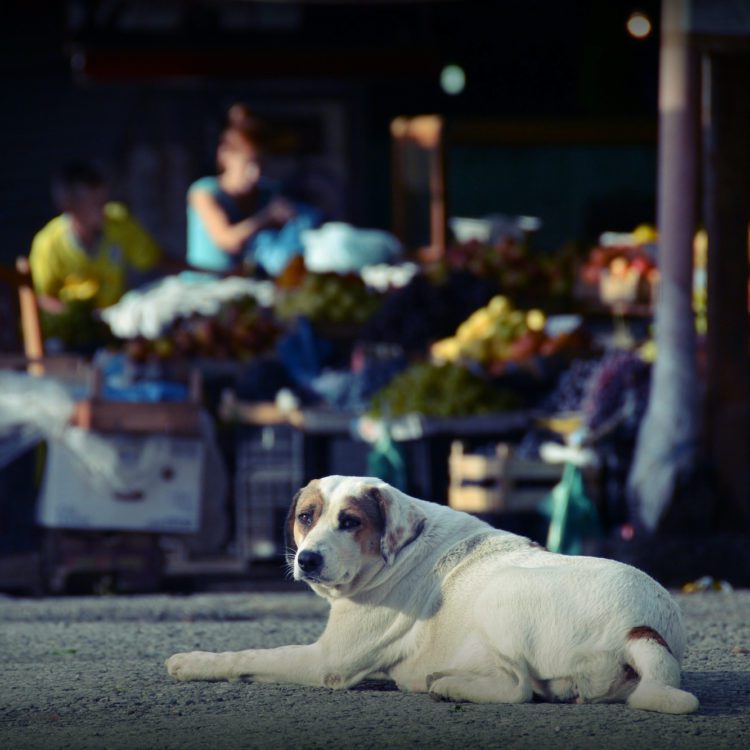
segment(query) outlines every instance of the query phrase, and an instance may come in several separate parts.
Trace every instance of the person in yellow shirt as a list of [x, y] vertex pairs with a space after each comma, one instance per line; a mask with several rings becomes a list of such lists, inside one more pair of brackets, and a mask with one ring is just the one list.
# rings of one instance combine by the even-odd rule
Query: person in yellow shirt
[[156, 242], [130, 214], [123, 204], [110, 201], [106, 182], [102, 174], [92, 165], [76, 161], [64, 167], [53, 181], [53, 196], [62, 213], [50, 221], [34, 236], [29, 259], [33, 281], [42, 309], [49, 313], [63, 313], [70, 302], [86, 302], [95, 308], [106, 307], [117, 302], [127, 289], [130, 272], [152, 270], [163, 262], [163, 254]]

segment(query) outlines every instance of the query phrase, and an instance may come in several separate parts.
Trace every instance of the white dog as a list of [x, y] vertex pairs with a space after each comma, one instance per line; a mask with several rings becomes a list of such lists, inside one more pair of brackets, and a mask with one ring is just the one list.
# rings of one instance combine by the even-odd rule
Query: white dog
[[302, 580], [332, 604], [327, 628], [314, 644], [226, 653], [193, 652], [172, 655], [166, 662], [169, 673], [180, 680], [242, 679], [347, 689], [367, 677], [391, 678], [403, 690], [428, 693], [436, 699], [493, 703], [521, 703], [537, 698], [577, 703], [626, 701], [631, 707], [669, 713], [689, 713], [698, 709], [697, 697], [678, 688], [685, 635], [679, 608], [668, 592], [645, 573], [616, 561], [553, 554], [524, 537], [497, 530], [474, 517], [437, 504], [415, 499], [374, 478], [331, 476], [311, 482], [295, 496], [289, 515], [290, 565], [296, 580]]

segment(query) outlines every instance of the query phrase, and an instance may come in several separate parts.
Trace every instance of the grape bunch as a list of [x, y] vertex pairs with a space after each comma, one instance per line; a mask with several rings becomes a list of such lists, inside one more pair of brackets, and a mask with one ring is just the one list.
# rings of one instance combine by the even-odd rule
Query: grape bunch
[[519, 403], [517, 395], [509, 390], [495, 387], [463, 366], [450, 363], [442, 364], [419, 363], [410, 367], [395, 377], [387, 386], [373, 396], [370, 412], [375, 417], [398, 417], [415, 413], [427, 416], [442, 417], [464, 416], [505, 411], [517, 407]]
[[633, 427], [637, 426], [644, 414], [648, 404], [650, 384], [651, 367], [636, 354], [626, 351], [615, 351], [605, 355], [587, 380], [582, 406], [587, 427], [592, 430], [596, 430], [622, 410], [626, 425]]
[[580, 410], [585, 396], [587, 384], [591, 376], [597, 369], [600, 363], [599, 359], [574, 359], [569, 366], [560, 376], [554, 389], [540, 402], [540, 409], [545, 413], [550, 414], [574, 411]]
[[321, 273], [308, 272], [297, 286], [283, 290], [278, 296], [275, 309], [276, 314], [283, 320], [290, 320], [302, 315], [317, 323], [350, 323], [361, 324], [368, 320], [381, 303], [381, 296], [368, 289], [360, 277], [353, 274]]

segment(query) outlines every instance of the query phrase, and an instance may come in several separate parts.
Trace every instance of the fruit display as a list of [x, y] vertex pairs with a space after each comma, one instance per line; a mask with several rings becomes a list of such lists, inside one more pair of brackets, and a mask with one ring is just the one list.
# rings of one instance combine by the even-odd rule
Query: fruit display
[[411, 414], [439, 417], [465, 416], [506, 411], [519, 406], [519, 397], [510, 390], [497, 388], [462, 365], [449, 363], [439, 364], [416, 363], [395, 377], [386, 387], [374, 394], [369, 413], [376, 418], [395, 418]]
[[598, 448], [598, 440], [609, 437], [613, 428], [619, 428], [617, 436], [634, 435], [648, 404], [651, 365], [639, 353], [615, 349], [590, 359], [574, 359], [559, 377], [555, 386], [536, 406], [539, 414], [544, 415], [526, 434], [520, 442], [518, 453], [529, 458], [538, 458], [540, 445], [545, 442], [562, 442], [562, 435], [583, 428], [595, 435], [594, 446]]
[[178, 318], [165, 329], [159, 337], [153, 340], [140, 336], [127, 340], [124, 346], [125, 351], [131, 360], [138, 363], [153, 359], [159, 360], [189, 358], [228, 360], [244, 362], [268, 351], [273, 347], [280, 332], [280, 327], [264, 308], [260, 307], [254, 297], [246, 296], [223, 303], [216, 315], [209, 316], [198, 314]]
[[578, 330], [550, 337], [545, 331], [546, 317], [542, 310], [535, 309], [524, 311], [515, 308], [508, 298], [502, 295], [496, 295], [483, 307], [471, 314], [457, 329], [454, 335], [435, 342], [431, 348], [432, 359], [439, 362], [470, 362], [478, 364], [491, 375], [501, 375], [509, 364], [526, 365], [539, 356], [545, 357], [578, 347], [582, 342]]
[[347, 323], [362, 324], [370, 318], [381, 302], [381, 296], [369, 289], [358, 274], [347, 274], [306, 272], [295, 285], [281, 289], [276, 301], [275, 311], [280, 319], [289, 320], [303, 316], [308, 318], [314, 323]]
[[395, 344], [410, 356], [425, 356], [434, 340], [450, 335], [463, 320], [475, 310], [486, 304], [497, 291], [496, 285], [463, 271], [453, 271], [440, 278], [423, 273], [416, 275], [402, 288], [389, 292], [380, 307], [360, 331], [359, 340], [367, 342]]
[[601, 355], [587, 359], [574, 359], [559, 377], [555, 386], [538, 404], [539, 412], [549, 415], [580, 413], [586, 426], [595, 429], [619, 410], [626, 399], [633, 398], [634, 415], [639, 420], [647, 404], [651, 363], [638, 352], [619, 349], [613, 349]]
[[571, 248], [564, 248], [554, 254], [532, 253], [527, 246], [510, 237], [501, 237], [494, 245], [474, 240], [450, 245], [447, 249], [443, 260], [439, 263], [451, 270], [464, 270], [480, 278], [492, 281], [502, 293], [516, 300], [527, 301], [534, 299], [544, 299], [547, 304], [555, 304], [569, 299], [572, 293], [574, 274], [574, 254]]
[[659, 274], [654, 257], [655, 230], [645, 225], [637, 228], [633, 233], [624, 235], [604, 235], [600, 244], [592, 248], [579, 270], [577, 290], [578, 296], [587, 299], [597, 300], [609, 305], [620, 303], [636, 303], [651, 304], [654, 299]]

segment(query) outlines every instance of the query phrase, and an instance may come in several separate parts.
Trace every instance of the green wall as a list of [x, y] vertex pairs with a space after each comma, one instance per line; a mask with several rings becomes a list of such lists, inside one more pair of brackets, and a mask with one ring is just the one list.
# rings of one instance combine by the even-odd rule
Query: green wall
[[476, 147], [456, 145], [448, 153], [449, 207], [451, 215], [479, 217], [493, 213], [533, 215], [542, 219], [543, 227], [536, 239], [536, 246], [542, 249], [554, 249], [571, 240], [589, 242], [603, 230], [626, 231], [632, 229], [639, 223], [655, 221], [656, 145], [598, 146], [575, 145], [571, 146]]

